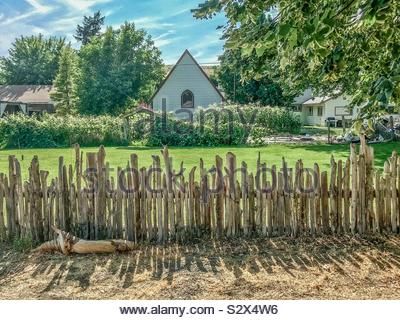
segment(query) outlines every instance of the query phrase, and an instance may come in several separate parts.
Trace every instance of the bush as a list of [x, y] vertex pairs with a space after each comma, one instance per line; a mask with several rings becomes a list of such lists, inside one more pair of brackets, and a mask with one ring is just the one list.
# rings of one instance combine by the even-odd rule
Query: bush
[[5, 148], [35, 148], [58, 147], [68, 147], [76, 143], [82, 146], [115, 145], [126, 145], [130, 142], [124, 136], [122, 128], [123, 126], [123, 119], [109, 116], [93, 117], [69, 116], [44, 115], [39, 117], [30, 117], [20, 114], [14, 114], [0, 119], [0, 147]]
[[248, 143], [262, 143], [263, 138], [267, 137], [268, 135], [280, 133], [299, 133], [301, 128], [301, 123], [299, 118], [292, 112], [283, 108], [276, 108], [247, 105], [245, 106], [236, 106], [214, 107], [208, 111], [200, 109], [194, 115], [194, 119], [193, 123], [181, 120], [175, 118], [173, 114], [168, 114], [165, 122], [161, 113], [155, 113], [153, 122], [150, 116], [141, 114], [133, 116], [131, 123], [132, 140], [141, 140], [146, 146], [159, 146], [163, 145], [178, 146], [206, 146], [229, 145], [238, 145]]

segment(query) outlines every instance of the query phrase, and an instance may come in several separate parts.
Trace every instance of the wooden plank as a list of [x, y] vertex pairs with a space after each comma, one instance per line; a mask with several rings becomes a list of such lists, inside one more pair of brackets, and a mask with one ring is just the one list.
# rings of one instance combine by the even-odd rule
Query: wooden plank
[[314, 182], [315, 192], [314, 190], [315, 195], [314, 199], [315, 215], [315, 225], [316, 233], [320, 233], [322, 230], [321, 206], [321, 178], [319, 166], [316, 162], [314, 165]]
[[131, 194], [131, 211], [127, 214], [131, 214], [131, 227], [133, 231], [134, 235], [132, 237], [134, 241], [138, 241], [140, 237], [144, 235], [144, 230], [145, 226], [143, 223], [143, 218], [141, 213], [142, 211], [141, 207], [145, 203], [141, 201], [140, 192], [144, 194], [145, 186], [143, 186], [143, 190], [141, 190], [140, 172], [139, 171], [138, 156], [135, 154], [130, 154], [130, 166], [132, 170], [130, 177], [131, 177], [132, 181], [133, 194]]
[[241, 177], [242, 193], [241, 197], [242, 197], [243, 219], [243, 232], [245, 236], [248, 236], [249, 234], [250, 219], [249, 216], [249, 197], [248, 174], [248, 167], [246, 163], [247, 162], [242, 162], [242, 172]]
[[311, 235], [315, 235], [316, 233], [316, 219], [315, 200], [315, 183], [313, 183], [313, 175], [310, 173], [307, 174], [308, 178], [308, 187], [310, 191], [309, 194], [309, 215], [310, 231]]
[[354, 143], [351, 146], [350, 162], [351, 160], [351, 201], [350, 224], [350, 228], [352, 233], [354, 234], [357, 230], [357, 219], [359, 207], [358, 206], [358, 167], [357, 156]]
[[284, 181], [284, 188], [283, 192], [284, 192], [285, 211], [284, 222], [285, 228], [285, 232], [287, 236], [290, 236], [291, 232], [291, 214], [292, 208], [291, 197], [292, 183], [291, 178], [292, 180], [292, 176], [289, 172], [288, 166], [286, 160], [285, 162], [285, 158], [282, 158], [283, 177]]
[[18, 237], [16, 227], [15, 206], [16, 208], [15, 199], [15, 189], [16, 185], [15, 178], [15, 169], [14, 162], [15, 156], [9, 155], [9, 173], [7, 183], [7, 188], [8, 192], [7, 199], [7, 228], [10, 239], [13, 237]]
[[66, 165], [63, 165], [62, 172], [63, 170], [62, 180], [63, 178], [62, 185], [63, 183], [62, 192], [62, 202], [64, 207], [63, 209], [64, 219], [65, 229], [63, 230], [70, 231], [71, 231], [71, 224], [70, 209], [69, 196], [69, 192], [70, 192], [68, 183], [69, 179], [67, 173], [67, 169]]
[[174, 200], [173, 187], [173, 179], [172, 162], [172, 158], [170, 158], [168, 149], [169, 148], [165, 147], [164, 148], [161, 152], [164, 160], [165, 169], [166, 187], [167, 194], [165, 199], [168, 210], [169, 225], [169, 229], [171, 237], [174, 238], [175, 236], [175, 220], [174, 203], [173, 198]]
[[[88, 226], [89, 232], [88, 232], [90, 240], [95, 240], [98, 232], [98, 221], [96, 215], [96, 201], [97, 179], [97, 153], [89, 152], [86, 155], [87, 160], [86, 165], [86, 172], [87, 188], [86, 190], [87, 208]], [[59, 187], [59, 192], [61, 191], [61, 187]]]
[[153, 161], [155, 180], [156, 205], [157, 209], [157, 229], [158, 227], [157, 234], [158, 242], [162, 242], [164, 237], [163, 228], [163, 207], [162, 196], [163, 198], [162, 180], [161, 175], [160, 160], [159, 156], [153, 156]]
[[43, 230], [42, 215], [42, 201], [40, 196], [41, 188], [40, 181], [39, 162], [37, 157], [35, 156], [31, 162], [30, 171], [30, 182], [31, 194], [30, 201], [30, 210], [32, 214], [33, 220], [34, 225], [32, 235], [33, 240], [43, 242], [44, 240]]
[[274, 165], [273, 169], [273, 173], [277, 178], [277, 197], [278, 201], [277, 206], [278, 207], [277, 214], [278, 228], [279, 236], [283, 236], [284, 234], [284, 228], [285, 208], [284, 189], [283, 174], [280, 172], [276, 173], [276, 168]]
[[40, 173], [41, 190], [42, 196], [42, 207], [43, 229], [43, 235], [44, 241], [48, 241], [54, 237], [51, 237], [51, 229], [52, 225], [51, 225], [49, 220], [50, 216], [49, 214], [48, 197], [48, 185], [47, 180], [49, 172], [47, 171], [43, 171], [43, 169]]
[[391, 209], [391, 193], [392, 195], [391, 186], [391, 179], [390, 164], [388, 160], [384, 162], [384, 201], [385, 205], [384, 209], [385, 213], [384, 216], [386, 231], [391, 233], [392, 229], [392, 220]]
[[382, 229], [381, 230], [382, 224], [382, 216], [383, 218], [381, 203], [382, 205], [382, 191], [381, 180], [381, 176], [379, 172], [376, 172], [375, 177], [375, 198], [374, 215], [373, 232], [376, 232], [381, 233]]
[[[397, 182], [395, 186], [396, 189], [397, 187], [397, 205], [398, 211], [397, 220], [400, 225], [400, 158], [398, 155], [397, 160], [398, 158], [397, 167]], [[399, 231], [400, 233], [400, 230]]]
[[366, 146], [365, 154], [366, 166], [366, 206], [367, 210], [366, 221], [366, 231], [369, 232], [373, 228], [374, 212], [374, 207], [373, 209], [375, 195], [374, 188], [374, 151], [372, 147]]
[[242, 191], [241, 192], [241, 187], [239, 181], [236, 181], [235, 186], [235, 199], [234, 206], [235, 224], [234, 228], [236, 237], [241, 235], [242, 227], [241, 221], [242, 219], [242, 211], [240, 207], [240, 199]]
[[249, 199], [249, 234], [252, 234], [255, 230], [255, 224], [254, 226], [255, 218], [255, 188], [254, 177], [252, 173], [251, 172], [248, 176]]
[[393, 151], [392, 156], [390, 160], [390, 166], [391, 188], [391, 218], [392, 232], [397, 234], [398, 230], [398, 222], [399, 224], [398, 217], [399, 215], [398, 210], [398, 206], [397, 189], [396, 184], [397, 186], [397, 159], [398, 157], [396, 151]]
[[4, 181], [3, 183], [4, 178], [4, 174], [2, 173], [0, 173], [0, 242], [1, 242], [5, 241], [7, 237], [6, 232], [5, 220], [4, 203], [5, 190], [4, 189]]
[[133, 241], [137, 243], [141, 238], [141, 230], [143, 230], [141, 226], [140, 211], [140, 204], [136, 208], [135, 198], [134, 200], [135, 195], [138, 191], [134, 186], [134, 177], [137, 173], [137, 169], [133, 168], [132, 160], [131, 162], [128, 161], [126, 169], [126, 173], [125, 177], [127, 182], [127, 189], [123, 190], [125, 213], [125, 228], [126, 236], [125, 238], [129, 241]]
[[105, 168], [106, 170], [105, 162], [106, 154], [105, 150], [102, 145], [99, 149], [97, 157], [97, 175], [98, 185], [96, 197], [96, 205], [97, 211], [96, 209], [97, 223], [98, 223], [96, 239], [103, 240], [106, 238], [106, 224], [105, 226], [106, 218], [106, 173]]
[[229, 235], [233, 235], [233, 237], [236, 233], [236, 215], [234, 209], [234, 203], [239, 199], [236, 199], [236, 193], [235, 189], [236, 183], [236, 157], [232, 152], [228, 152], [226, 156], [227, 169], [228, 183], [227, 187], [228, 189], [229, 196], [231, 209], [228, 229], [229, 231]]
[[336, 202], [337, 220], [337, 232], [342, 234], [343, 230], [343, 164], [342, 160], [338, 160], [337, 165], [337, 179], [336, 186], [337, 198]]
[[117, 174], [118, 180], [116, 187], [116, 202], [115, 206], [116, 210], [115, 209], [116, 228], [116, 232], [117, 238], [123, 238], [123, 218], [122, 214], [123, 200], [123, 193], [121, 189], [121, 176], [122, 168], [118, 166], [117, 170]]
[[261, 168], [262, 168], [261, 180], [260, 185], [261, 183], [261, 191], [259, 195], [259, 203], [258, 214], [259, 218], [258, 221], [259, 225], [259, 229], [261, 230], [263, 236], [267, 236], [267, 231], [271, 229], [272, 227], [272, 217], [273, 213], [271, 212], [267, 212], [267, 194], [270, 193], [268, 189], [271, 189], [270, 184], [271, 183], [267, 182], [266, 173], [267, 167], [266, 169], [266, 164], [262, 164]]
[[26, 231], [27, 227], [26, 222], [27, 224], [27, 217], [25, 214], [24, 206], [23, 185], [22, 180], [21, 169], [19, 161], [14, 157], [15, 177], [15, 204], [16, 206], [15, 211], [15, 215], [17, 228], [17, 232], [21, 237], [25, 237], [28, 235]]
[[163, 197], [163, 242], [167, 241], [169, 237], [169, 219], [168, 214], [169, 216], [168, 208], [169, 210], [168, 202], [168, 198], [167, 179], [165, 172], [162, 176]]
[[329, 233], [330, 229], [329, 220], [329, 205], [328, 184], [328, 176], [326, 171], [325, 171], [321, 173], [321, 211], [322, 225], [322, 229], [324, 233]]
[[335, 161], [333, 155], [331, 158], [330, 167], [331, 171], [330, 180], [329, 194], [330, 210], [330, 224], [332, 233], [336, 233], [338, 228], [338, 223], [337, 202], [337, 189], [336, 185], [337, 181], [337, 164]]
[[351, 194], [350, 185], [350, 158], [347, 158], [344, 170], [343, 183], [343, 230], [346, 234], [350, 231], [350, 192]]
[[359, 197], [358, 206], [359, 204], [358, 219], [358, 231], [360, 234], [365, 233], [366, 229], [366, 217], [367, 213], [366, 198], [366, 187], [365, 164], [365, 156], [364, 154], [360, 154], [358, 160], [358, 172], [359, 186], [358, 184]]
[[195, 226], [196, 228], [195, 217], [195, 212], [194, 205], [195, 199], [194, 201], [195, 185], [195, 175], [196, 167], [193, 167], [190, 172], [189, 174], [188, 189], [188, 206], [189, 216], [188, 214], [189, 219], [188, 226], [189, 232], [191, 235], [194, 234]]

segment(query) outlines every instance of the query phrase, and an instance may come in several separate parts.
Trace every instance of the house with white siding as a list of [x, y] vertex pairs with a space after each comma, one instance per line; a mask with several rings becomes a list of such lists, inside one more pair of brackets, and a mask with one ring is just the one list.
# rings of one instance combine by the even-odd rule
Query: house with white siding
[[181, 110], [190, 110], [194, 111], [200, 107], [206, 108], [215, 104], [220, 104], [224, 101], [224, 97], [218, 88], [213, 84], [208, 76], [187, 49], [183, 54], [175, 65], [170, 71], [158, 89], [151, 98], [151, 103], [153, 110], [158, 111], [165, 110], [168, 112], [175, 112]]
[[356, 107], [352, 109], [350, 107], [351, 98], [344, 95], [340, 95], [336, 97], [326, 96], [314, 96], [311, 89], [307, 89], [303, 94], [295, 98], [294, 105], [296, 105], [303, 124], [307, 125], [324, 126], [326, 125], [326, 121], [328, 120], [336, 126], [342, 126], [343, 119], [344, 121], [349, 122], [355, 119], [358, 114], [360, 108]]

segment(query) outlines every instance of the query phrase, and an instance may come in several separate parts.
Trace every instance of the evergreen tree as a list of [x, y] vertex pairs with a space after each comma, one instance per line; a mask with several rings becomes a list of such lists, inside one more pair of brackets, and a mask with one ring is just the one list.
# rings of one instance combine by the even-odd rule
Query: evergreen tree
[[78, 25], [76, 30], [76, 34], [74, 36], [75, 39], [79, 41], [84, 45], [85, 45], [90, 42], [90, 41], [92, 37], [100, 35], [100, 33], [102, 26], [103, 26], [105, 17], [101, 16], [101, 12], [97, 11], [93, 16], [84, 16], [82, 25]]
[[76, 112], [77, 97], [76, 94], [76, 82], [78, 73], [77, 66], [77, 58], [76, 54], [73, 49], [69, 45], [62, 50], [60, 59], [59, 68], [54, 84], [55, 91], [51, 94], [51, 98], [57, 103], [56, 107], [57, 113], [65, 115], [66, 114], [71, 114]]

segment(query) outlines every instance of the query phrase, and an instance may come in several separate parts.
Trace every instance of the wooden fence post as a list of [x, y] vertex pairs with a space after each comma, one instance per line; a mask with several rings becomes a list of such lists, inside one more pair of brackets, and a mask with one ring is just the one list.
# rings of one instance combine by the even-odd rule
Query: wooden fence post
[[[119, 167], [117, 186], [110, 174], [109, 164], [105, 162], [105, 150], [101, 147], [98, 153], [87, 153], [87, 175], [82, 175], [82, 159], [79, 147], [75, 145], [75, 172], [71, 165], [67, 168], [62, 157], [59, 158], [58, 175], [48, 183], [48, 171], [40, 171], [38, 158], [34, 157], [29, 168], [29, 180], [23, 182], [19, 163], [14, 156], [9, 156], [9, 175], [0, 172], [0, 241], [31, 235], [34, 241], [45, 241], [51, 238], [50, 228], [53, 224], [79, 232], [87, 239], [100, 239], [106, 237], [123, 237], [135, 241], [182, 241], [187, 235], [189, 239], [203, 235], [221, 239], [225, 236], [248, 236], [256, 232], [265, 236], [284, 235], [296, 236], [305, 234], [353, 232], [358, 233], [389, 231], [398, 234], [400, 219], [400, 159], [396, 152], [385, 162], [383, 175], [375, 171], [373, 149], [362, 140], [360, 154], [356, 153], [355, 145], [351, 145], [351, 155], [345, 162], [331, 158], [331, 171], [320, 172], [318, 164], [314, 164], [314, 173], [304, 169], [302, 161], [297, 161], [295, 172], [288, 172], [286, 160], [282, 159], [282, 173], [273, 164], [270, 171], [258, 158], [257, 163], [256, 191], [254, 175], [247, 172], [247, 164], [243, 161], [241, 177], [237, 180], [236, 155], [227, 153], [226, 177], [223, 173], [223, 160], [216, 156], [215, 168], [210, 177], [201, 159], [200, 166], [200, 181], [195, 175], [195, 166], [189, 173], [188, 182], [182, 176], [172, 171], [172, 162], [166, 147], [162, 152], [167, 171], [162, 175], [159, 157], [153, 157], [152, 174], [144, 167], [138, 172], [138, 155], [131, 155], [127, 167], [129, 174], [124, 175]], [[86, 189], [82, 191], [81, 178], [86, 179]], [[272, 181], [267, 176], [266, 171], [271, 172]], [[209, 191], [211, 186], [214, 192]]]
[[2, 173], [0, 173], [0, 242], [2, 242], [6, 240], [6, 228], [5, 224], [4, 205], [4, 174]]

